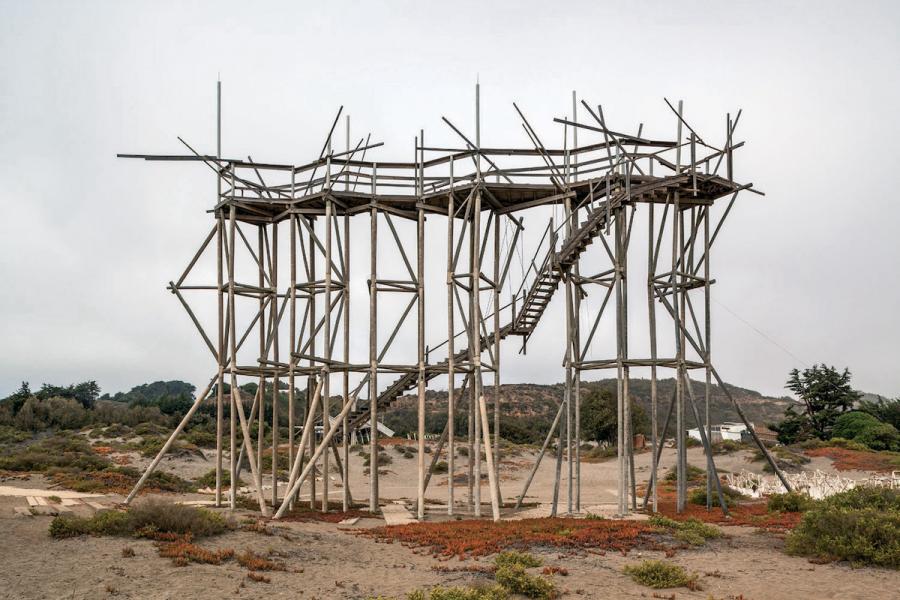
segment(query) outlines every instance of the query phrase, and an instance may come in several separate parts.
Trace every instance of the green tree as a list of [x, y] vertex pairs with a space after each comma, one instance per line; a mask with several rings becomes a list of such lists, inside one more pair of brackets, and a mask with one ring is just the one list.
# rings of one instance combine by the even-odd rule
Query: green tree
[[10, 411], [12, 415], [16, 415], [23, 406], [28, 398], [32, 396], [32, 393], [28, 382], [23, 381], [19, 389], [15, 392], [1, 401], [0, 402], [9, 403]]
[[[604, 388], [594, 388], [582, 398], [580, 413], [582, 437], [600, 443], [607, 442], [611, 443], [617, 440], [617, 400], [610, 391]], [[635, 434], [642, 433], [646, 434], [649, 430], [650, 422], [648, 416], [641, 406], [632, 402], [632, 429]]]
[[792, 370], [785, 387], [795, 393], [803, 403], [805, 410], [800, 418], [805, 420], [805, 425], [809, 433], [823, 440], [830, 440], [835, 420], [846, 411], [851, 410], [853, 406], [863, 395], [850, 387], [851, 373], [846, 367], [842, 373], [835, 368], [823, 364], [814, 366], [801, 372], [796, 369]]
[[900, 429], [900, 398], [888, 399], [878, 396], [875, 400], [865, 399], [859, 402], [858, 410], [869, 414], [873, 416], [883, 423], [887, 423], [893, 426], [897, 429]]

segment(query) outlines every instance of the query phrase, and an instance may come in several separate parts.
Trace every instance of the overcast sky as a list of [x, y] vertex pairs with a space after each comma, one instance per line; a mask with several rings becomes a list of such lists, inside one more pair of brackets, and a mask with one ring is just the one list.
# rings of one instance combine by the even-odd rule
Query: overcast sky
[[[209, 228], [215, 181], [204, 166], [115, 159], [116, 152], [182, 153], [178, 134], [203, 152], [215, 153], [215, 78], [223, 80], [223, 155], [299, 164], [315, 158], [338, 105], [350, 113], [355, 137], [370, 131], [384, 145], [378, 159], [410, 160], [414, 135], [423, 127], [429, 140], [457, 143], [439, 119], [443, 114], [472, 130], [474, 79], [482, 80], [483, 146], [528, 145], [510, 102], [517, 101], [543, 136], [562, 139], [553, 117], [568, 114], [572, 89], [594, 104], [603, 103], [608, 124], [632, 131], [642, 121], [647, 132], [672, 139], [675, 121], [662, 98], [684, 99], [686, 116], [701, 134], [722, 143], [725, 113], [743, 109], [737, 137], [747, 143], [736, 156], [736, 177], [767, 192], [765, 197], [747, 195], [735, 206], [714, 251], [713, 321], [715, 362], [725, 380], [780, 396], [789, 369], [820, 361], [851, 369], [858, 389], [900, 396], [900, 297], [896, 144], [900, 136], [900, 17], [897, 2], [643, 2], [432, 2], [1, 2], [0, 7], [0, 397], [14, 390], [22, 380], [63, 384], [93, 378], [110, 393], [156, 379], [186, 379], [202, 387], [213, 366], [207, 351], [165, 283], [176, 277]], [[513, 341], [504, 352], [504, 382], [561, 382], [558, 299], [523, 358]], [[365, 256], [353, 273], [364, 290]], [[428, 341], [438, 342], [442, 331], [432, 328]], [[533, 235], [544, 224], [526, 219]], [[355, 308], [365, 318], [364, 299]]]

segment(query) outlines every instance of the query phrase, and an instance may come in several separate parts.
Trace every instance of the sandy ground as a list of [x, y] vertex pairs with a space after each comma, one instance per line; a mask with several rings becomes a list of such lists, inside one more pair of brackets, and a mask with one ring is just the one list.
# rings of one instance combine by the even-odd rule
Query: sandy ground
[[[279, 536], [235, 531], [201, 543], [205, 546], [276, 554], [287, 564], [288, 572], [269, 572], [270, 584], [247, 581], [245, 569], [231, 561], [219, 566], [205, 565], [177, 566], [158, 556], [152, 541], [90, 537], [53, 541], [46, 535], [50, 517], [13, 517], [10, 498], [0, 498], [0, 526], [5, 544], [0, 545], [0, 598], [116, 598], [159, 599], [224, 597], [247, 598], [365, 598], [377, 594], [401, 597], [412, 589], [439, 584], [460, 585], [486, 580], [486, 576], [457, 572], [445, 573], [432, 570], [436, 566], [459, 566], [473, 561], [441, 561], [418, 554], [397, 544], [382, 544], [341, 531], [342, 526], [320, 523], [285, 523], [278, 526]], [[813, 565], [804, 559], [785, 556], [779, 549], [781, 542], [772, 536], [755, 534], [748, 528], [724, 528], [730, 537], [699, 550], [681, 551], [670, 560], [700, 574], [703, 591], [671, 590], [659, 593], [663, 597], [767, 599], [829, 598], [852, 599], [895, 598], [900, 582], [900, 573], [877, 569], [854, 569], [841, 565]], [[634, 583], [622, 573], [622, 567], [645, 558], [662, 558], [661, 552], [635, 552], [626, 557], [615, 553], [577, 557], [537, 551], [547, 565], [565, 566], [570, 575], [556, 579], [566, 598], [648, 598], [653, 591]], [[368, 527], [383, 523], [380, 519], [363, 519], [354, 527]], [[135, 557], [122, 558], [122, 548], [133, 548]]]
[[[149, 599], [229, 597], [244, 598], [367, 598], [374, 595], [402, 597], [411, 590], [438, 584], [457, 585], [486, 581], [486, 575], [433, 571], [433, 566], [460, 566], [473, 562], [440, 561], [395, 544], [382, 544], [344, 532], [349, 527], [324, 523], [278, 523], [278, 536], [236, 531], [200, 543], [205, 546], [276, 554], [288, 565], [288, 572], [269, 572], [270, 584], [248, 581], [247, 571], [232, 560], [220, 566], [200, 565], [177, 567], [159, 556], [152, 542], [146, 540], [86, 537], [52, 541], [47, 532], [51, 517], [18, 515], [14, 508], [26, 506], [24, 495], [0, 497], [0, 598], [145, 598]], [[900, 572], [878, 569], [853, 569], [845, 565], [819, 565], [783, 554], [779, 538], [747, 528], [727, 527], [728, 537], [700, 549], [681, 551], [670, 560], [700, 574], [704, 590], [693, 592], [683, 589], [657, 591], [658, 597], [771, 599], [830, 598], [853, 599], [896, 598], [900, 589]], [[621, 572], [624, 566], [644, 558], [663, 558], [660, 552], [574, 556], [538, 551], [548, 565], [566, 566], [570, 575], [556, 578], [565, 598], [650, 598], [655, 591], [635, 584]], [[582, 464], [582, 501], [584, 508], [601, 511], [615, 501], [615, 460]], [[388, 447], [387, 451], [393, 459], [381, 481], [382, 496], [387, 499], [415, 497], [416, 463]], [[528, 452], [503, 460], [502, 493], [509, 500], [519, 494], [534, 456]], [[537, 474], [527, 499], [540, 503], [531, 513], [544, 514], [552, 492], [554, 461], [548, 455]], [[163, 469], [190, 477], [206, 472], [212, 465], [211, 460], [181, 458], [163, 461]], [[367, 499], [368, 476], [363, 474], [362, 458], [353, 452], [350, 463], [353, 498]], [[427, 495], [434, 503], [428, 511], [439, 519], [447, 493], [447, 475], [435, 475]], [[747, 462], [748, 453], [740, 452], [715, 458], [720, 469], [738, 471], [745, 468], [758, 471], [762, 464]], [[2, 481], [3, 486], [46, 489], [50, 487], [43, 477]], [[635, 456], [639, 482], [649, 477], [650, 453]], [[705, 464], [700, 449], [689, 449], [689, 461], [700, 468]], [[350, 528], [370, 527], [385, 524], [382, 518], [362, 519]], [[333, 501], [340, 500], [340, 479], [333, 473], [331, 492]], [[829, 459], [817, 459], [806, 468], [831, 470]], [[662, 469], [674, 463], [674, 451], [663, 452]], [[202, 494], [178, 495], [177, 500], [210, 499]], [[119, 495], [94, 499], [111, 505], [122, 500]], [[458, 484], [457, 499], [465, 499], [465, 484]], [[465, 458], [459, 457], [457, 475], [465, 472]], [[123, 547], [133, 548], [134, 558], [123, 558]], [[76, 506], [75, 513], [90, 514], [89, 506]], [[133, 464], [138, 467], [147, 461], [138, 459]], [[486, 485], [482, 496], [488, 500]]]

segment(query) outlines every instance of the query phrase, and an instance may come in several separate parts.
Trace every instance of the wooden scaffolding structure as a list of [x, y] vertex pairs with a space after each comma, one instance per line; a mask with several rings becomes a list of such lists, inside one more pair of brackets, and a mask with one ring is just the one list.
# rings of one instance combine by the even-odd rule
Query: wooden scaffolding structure
[[[211, 378], [127, 498], [131, 502], [203, 402], [216, 403], [216, 505], [235, 507], [235, 482], [246, 454], [254, 493], [262, 514], [281, 517], [307, 489], [310, 506], [329, 510], [331, 472], [341, 476], [341, 505], [351, 507], [349, 471], [351, 432], [376, 422], [401, 394], [415, 392], [417, 399], [417, 517], [425, 518], [425, 492], [444, 447], [448, 455], [447, 514], [466, 506], [481, 517], [485, 471], [491, 518], [499, 520], [503, 506], [520, 506], [548, 448], [556, 438], [553, 514], [557, 514], [564, 479], [567, 514], [581, 511], [581, 381], [586, 370], [614, 369], [617, 375], [618, 513], [638, 508], [632, 444], [631, 369], [650, 369], [653, 467], [643, 506], [655, 510], [658, 461], [673, 415], [677, 454], [677, 504], [680, 511], [687, 500], [686, 407], [699, 427], [708, 462], [708, 498], [721, 491], [709, 445], [709, 400], [713, 379], [721, 387], [786, 488], [788, 484], [714, 367], [711, 358], [710, 251], [740, 192], [760, 193], [734, 179], [735, 130], [742, 113], [727, 117], [723, 144], [716, 146], [704, 140], [684, 119], [682, 103], [668, 104], [675, 126], [675, 139], [658, 140], [608, 129], [602, 109], [572, 95], [571, 116], [553, 120], [563, 128], [563, 147], [547, 147], [519, 107], [513, 104], [530, 144], [521, 148], [482, 147], [479, 85], [476, 89], [474, 135], [443, 119], [459, 140], [459, 148], [428, 147], [420, 130], [409, 162], [379, 162], [366, 157], [380, 145], [367, 136], [351, 145], [349, 117], [345, 117], [344, 149], [335, 148], [343, 109], [338, 111], [317, 160], [297, 166], [221, 156], [221, 88], [218, 84], [217, 154], [203, 155], [179, 138], [189, 152], [181, 155], [123, 154], [119, 157], [202, 162], [217, 175], [213, 225], [181, 276], [168, 287], [183, 305], [216, 363]], [[502, 427], [500, 344], [506, 337], [521, 337], [523, 350], [561, 284], [565, 306], [563, 350], [564, 396], [520, 495], [504, 504], [498, 483]], [[366, 284], [369, 302], [367, 356], [352, 356], [350, 312], [351, 258], [351, 220], [368, 218], [370, 264], [354, 266], [353, 275]], [[646, 237], [646, 300], [649, 346], [642, 356], [629, 347], [628, 255], [637, 237]], [[504, 300], [501, 290], [511, 283], [511, 263], [525, 232], [522, 213], [541, 205], [562, 208], [562, 219], [550, 219], [514, 293]], [[429, 461], [426, 450], [426, 387], [438, 376], [447, 376], [447, 424]], [[216, 299], [217, 331], [210, 337], [185, 295], [201, 291]], [[446, 246], [446, 289], [426, 290], [425, 265], [437, 248]], [[431, 311], [447, 311], [447, 340], [435, 346], [426, 345], [426, 291]], [[379, 511], [378, 430], [373, 425], [370, 438], [369, 511]], [[401, 328], [416, 326], [416, 361], [397, 362], [391, 352]], [[613, 322], [615, 355], [597, 359], [590, 352], [604, 318]], [[218, 280], [198, 285], [186, 281], [203, 253], [214, 253]], [[461, 501], [454, 482], [458, 444], [466, 446], [466, 497]], [[657, 382], [662, 368], [674, 372], [677, 388], [667, 403], [657, 396]], [[386, 337], [380, 334], [384, 294], [400, 295], [385, 306], [402, 309]], [[425, 233], [427, 217], [446, 219], [446, 240], [439, 243]], [[287, 440], [280, 439], [278, 394], [287, 384]], [[264, 494], [264, 449], [269, 428], [271, 492]], [[258, 383], [248, 411], [238, 382]], [[660, 347], [661, 315], [666, 316], [671, 348]], [[705, 386], [697, 395], [688, 372], [703, 371]], [[463, 410], [469, 429], [457, 440], [456, 416]], [[647, 230], [635, 232], [635, 214], [644, 213]], [[658, 406], [667, 406], [663, 430], [657, 428]], [[594, 241], [603, 247], [598, 259], [585, 253]], [[386, 275], [386, 264], [399, 265], [402, 275]], [[726, 206], [712, 216], [718, 199]], [[595, 292], [600, 305], [586, 303]], [[305, 380], [305, 398], [297, 394]]]

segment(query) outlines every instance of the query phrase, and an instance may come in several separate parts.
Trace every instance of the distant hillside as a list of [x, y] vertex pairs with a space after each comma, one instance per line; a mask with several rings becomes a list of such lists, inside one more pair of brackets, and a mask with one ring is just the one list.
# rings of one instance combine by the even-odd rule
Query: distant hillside
[[[501, 386], [501, 395], [504, 418], [516, 427], [525, 425], [530, 429], [541, 429], [546, 432], [563, 398], [564, 384], [543, 385], [539, 384], [506, 384]], [[760, 425], [780, 421], [786, 407], [794, 401], [787, 397], [778, 398], [768, 397], [756, 391], [728, 384], [729, 391], [740, 404], [748, 418], [755, 424]], [[385, 416], [386, 424], [401, 432], [412, 429], [411, 425], [415, 423], [416, 395], [407, 395], [399, 398]], [[426, 391], [426, 407], [429, 430], [440, 431], [446, 422], [447, 391]], [[726, 421], [738, 421], [739, 417], [727, 397], [717, 385], [712, 385], [710, 399], [710, 421], [714, 424]], [[646, 379], [630, 379], [629, 392], [634, 402], [650, 414], [650, 381]], [[662, 427], [675, 384], [674, 378], [658, 380], [658, 420]], [[616, 395], [616, 379], [604, 379], [592, 382], [582, 382], [583, 395], [597, 388], [606, 389]], [[693, 385], [698, 409], [702, 418], [705, 386], [703, 382], [694, 381]], [[686, 405], [686, 420], [689, 428], [695, 425], [689, 405]]]

